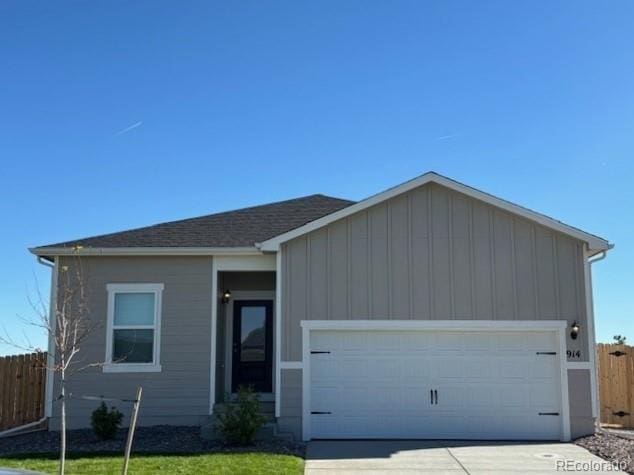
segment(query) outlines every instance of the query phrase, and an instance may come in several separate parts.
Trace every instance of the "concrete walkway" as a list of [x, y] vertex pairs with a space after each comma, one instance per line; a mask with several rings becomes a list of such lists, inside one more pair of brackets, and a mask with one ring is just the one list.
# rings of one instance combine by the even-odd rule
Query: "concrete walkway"
[[624, 474], [606, 465], [610, 464], [575, 444], [557, 443], [472, 442], [454, 441], [313, 441], [308, 444], [305, 471], [306, 475], [341, 474], [371, 474], [388, 473], [409, 474], [422, 473], [459, 475], [464, 474], [478, 475], [527, 474], [531, 475], [561, 473], [597, 474], [601, 473]]

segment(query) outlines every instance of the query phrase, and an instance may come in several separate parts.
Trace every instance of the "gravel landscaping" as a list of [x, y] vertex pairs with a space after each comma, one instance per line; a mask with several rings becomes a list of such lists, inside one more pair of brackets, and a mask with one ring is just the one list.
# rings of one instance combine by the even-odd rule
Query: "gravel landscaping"
[[625, 470], [629, 473], [634, 473], [634, 461], [633, 457], [634, 451], [634, 440], [617, 436], [605, 432], [601, 432], [594, 435], [578, 439], [574, 442], [578, 445], [588, 450], [592, 453], [606, 460], [614, 462], [625, 462], [627, 467]]
[[[137, 428], [133, 446], [133, 453], [187, 454], [228, 452], [226, 453], [247, 452], [262, 452], [297, 456], [304, 457], [305, 448], [303, 444], [275, 440], [257, 442], [255, 446], [241, 447], [226, 446], [217, 441], [210, 441], [202, 439], [199, 434], [200, 427], [178, 426], [154, 426]], [[9, 455], [24, 454], [53, 453], [59, 451], [59, 432], [38, 431], [22, 435], [0, 438], [0, 457]], [[99, 441], [90, 429], [67, 431], [67, 452], [90, 452], [94, 453], [123, 452], [128, 430], [119, 430], [116, 439], [108, 441]]]

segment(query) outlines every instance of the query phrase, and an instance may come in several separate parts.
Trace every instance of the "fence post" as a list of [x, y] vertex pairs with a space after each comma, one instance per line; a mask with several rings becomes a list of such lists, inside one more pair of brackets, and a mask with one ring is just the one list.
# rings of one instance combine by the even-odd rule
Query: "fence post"
[[122, 471], [122, 475], [127, 475], [129, 460], [136, 424], [140, 402], [142, 394], [142, 387], [138, 387], [136, 397], [134, 402], [133, 409], [131, 417], [130, 425], [127, 438], [125, 450], [124, 463]]

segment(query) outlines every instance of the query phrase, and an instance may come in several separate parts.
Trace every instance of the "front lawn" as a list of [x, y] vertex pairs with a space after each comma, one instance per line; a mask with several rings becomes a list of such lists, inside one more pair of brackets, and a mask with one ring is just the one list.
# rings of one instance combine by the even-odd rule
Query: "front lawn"
[[[129, 475], [145, 475], [162, 473], [171, 474], [286, 474], [298, 475], [303, 473], [303, 459], [297, 456], [256, 452], [244, 452], [242, 453], [222, 453], [183, 455], [153, 455], [148, 454], [132, 455], [129, 468]], [[67, 459], [66, 473], [75, 475], [96, 474], [120, 474], [123, 460], [122, 455], [111, 455], [70, 454]], [[55, 455], [37, 454], [35, 455], [5, 456], [0, 458], [0, 467], [21, 468], [53, 474], [57, 469], [57, 460]]]

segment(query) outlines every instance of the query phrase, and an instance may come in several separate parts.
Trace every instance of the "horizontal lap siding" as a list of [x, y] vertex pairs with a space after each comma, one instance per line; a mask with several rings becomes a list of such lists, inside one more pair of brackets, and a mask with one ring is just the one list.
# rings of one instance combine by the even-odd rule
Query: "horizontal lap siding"
[[[99, 325], [90, 335], [79, 356], [84, 364], [103, 361], [105, 353], [107, 299], [106, 284], [111, 283], [163, 283], [161, 334], [161, 356], [162, 373], [103, 373], [101, 368], [90, 368], [70, 376], [68, 386], [71, 393], [76, 396], [88, 395], [129, 399], [134, 396], [137, 386], [143, 386], [143, 399], [140, 407], [139, 424], [144, 425], [168, 424], [177, 425], [197, 425], [209, 410], [209, 401], [211, 306], [211, 257], [93, 257], [81, 259], [91, 318]], [[99, 402], [72, 398], [69, 402], [69, 425], [73, 428], [90, 426], [90, 415]], [[126, 415], [123, 425], [127, 425], [130, 405], [126, 403], [112, 403]], [[57, 428], [59, 423], [59, 403], [54, 403], [52, 428]], [[72, 265], [72, 259], [64, 259], [63, 264]], [[56, 383], [55, 395], [59, 391]]]
[[330, 319], [540, 320], [555, 319], [578, 320], [582, 329], [577, 340], [568, 339], [568, 349], [581, 351], [581, 356], [573, 361], [588, 361], [583, 279], [583, 243], [438, 185], [431, 183], [283, 244], [283, 333], [282, 360], [297, 361], [301, 359], [301, 320]]

